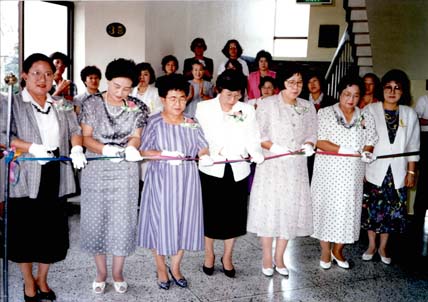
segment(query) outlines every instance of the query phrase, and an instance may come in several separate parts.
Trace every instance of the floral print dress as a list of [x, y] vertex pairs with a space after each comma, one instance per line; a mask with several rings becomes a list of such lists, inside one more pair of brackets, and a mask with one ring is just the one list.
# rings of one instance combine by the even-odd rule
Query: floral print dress
[[[362, 215], [362, 228], [366, 230], [371, 230], [377, 233], [391, 233], [396, 232], [400, 233], [404, 232], [406, 225], [406, 214], [407, 188], [403, 187], [399, 189], [395, 189], [393, 175], [390, 166], [380, 187], [368, 182], [364, 184], [363, 206]], [[385, 117], [390, 143], [394, 143], [399, 123], [399, 110], [395, 111], [385, 110]]]

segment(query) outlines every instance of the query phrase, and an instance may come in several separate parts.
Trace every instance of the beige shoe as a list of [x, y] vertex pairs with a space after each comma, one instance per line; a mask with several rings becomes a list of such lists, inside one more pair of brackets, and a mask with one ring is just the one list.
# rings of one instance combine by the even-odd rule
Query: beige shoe
[[363, 253], [362, 258], [363, 261], [370, 261], [372, 260], [375, 253], [376, 253], [376, 249], [373, 254], [368, 254], [367, 251]]
[[103, 294], [105, 290], [106, 285], [106, 281], [98, 282], [94, 280], [92, 284], [92, 288], [94, 293], [97, 294]]
[[115, 291], [118, 293], [122, 294], [126, 292], [128, 288], [128, 285], [126, 281], [118, 282], [114, 281], [113, 283]]
[[338, 266], [344, 269], [349, 269], [350, 267], [348, 261], [345, 260], [345, 261], [338, 260], [334, 255], [333, 252], [331, 253], [332, 261], [336, 262]]
[[325, 262], [321, 260], [320, 261], [320, 267], [325, 270], [330, 269], [331, 267], [331, 263], [332, 265], [331, 261], [327, 262]]
[[392, 261], [393, 260], [389, 257], [386, 257], [382, 256], [380, 252], [378, 250], [379, 257], [380, 255], [381, 262], [387, 265], [390, 265]]
[[262, 266], [262, 272], [265, 276], [270, 277], [272, 277], [274, 273], [274, 269], [272, 268], [263, 268]]

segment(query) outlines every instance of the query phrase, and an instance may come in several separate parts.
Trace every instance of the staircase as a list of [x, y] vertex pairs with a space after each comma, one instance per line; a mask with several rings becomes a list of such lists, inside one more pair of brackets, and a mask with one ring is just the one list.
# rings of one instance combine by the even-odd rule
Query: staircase
[[355, 57], [356, 63], [358, 67], [359, 75], [362, 76], [369, 72], [373, 72], [373, 67], [372, 50], [370, 37], [369, 28], [366, 5], [366, 0], [349, 0], [344, 2], [344, 8], [347, 12], [347, 19], [348, 23], [352, 29], [354, 39], [355, 53]]
[[366, 0], [344, 0], [343, 5], [346, 12], [346, 18], [348, 25], [340, 41], [337, 49], [332, 60], [325, 77], [327, 84], [327, 93], [337, 99], [339, 97], [337, 89], [338, 84], [342, 78], [349, 73], [357, 73], [361, 76], [369, 72], [373, 72], [373, 67], [372, 50], [369, 29], [366, 5]]

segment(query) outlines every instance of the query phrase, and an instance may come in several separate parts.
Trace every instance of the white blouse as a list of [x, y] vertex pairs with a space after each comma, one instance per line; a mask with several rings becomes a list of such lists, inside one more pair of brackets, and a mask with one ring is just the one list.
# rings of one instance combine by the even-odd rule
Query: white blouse
[[[47, 147], [50, 151], [59, 148], [59, 129], [58, 120], [54, 109], [53, 108], [54, 101], [51, 96], [47, 93], [47, 99], [43, 108], [36, 102], [25, 88], [22, 92], [23, 100], [25, 102], [31, 102], [33, 106], [32, 107], [37, 123], [42, 141], [43, 145]], [[50, 112], [46, 114], [40, 112]]]

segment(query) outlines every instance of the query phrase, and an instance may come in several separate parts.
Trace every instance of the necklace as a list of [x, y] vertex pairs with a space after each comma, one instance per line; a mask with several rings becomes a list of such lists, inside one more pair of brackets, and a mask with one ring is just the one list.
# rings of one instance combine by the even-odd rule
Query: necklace
[[[118, 117], [121, 113], [122, 115], [123, 111], [122, 106], [116, 106], [108, 104], [108, 92], [106, 92], [105, 99], [104, 104], [105, 102], [105, 108], [108, 114], [113, 117]], [[118, 112], [112, 113], [109, 108], [109, 107], [116, 108], [118, 108], [114, 110]]]
[[341, 125], [347, 129], [350, 129], [357, 125], [358, 128], [359, 123], [365, 118], [360, 116], [360, 118], [356, 118], [354, 119], [349, 123], [346, 122], [343, 116], [340, 116], [338, 112], [333, 108], [333, 111], [338, 124]]

